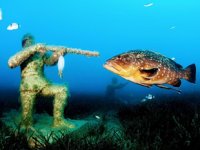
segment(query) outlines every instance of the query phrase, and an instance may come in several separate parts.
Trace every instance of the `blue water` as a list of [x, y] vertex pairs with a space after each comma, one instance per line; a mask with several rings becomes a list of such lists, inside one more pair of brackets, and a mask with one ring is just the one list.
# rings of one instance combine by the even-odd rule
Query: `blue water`
[[[104, 94], [106, 87], [111, 81], [111, 77], [117, 77], [119, 81], [123, 83], [128, 81], [103, 68], [102, 66], [108, 58], [120, 53], [136, 49], [149, 49], [161, 53], [170, 58], [175, 57], [177, 62], [185, 67], [190, 64], [195, 63], [197, 67], [197, 84], [195, 85], [183, 80], [181, 88], [183, 92], [190, 92], [199, 90], [200, 38], [200, 1], [194, 0], [164, 0], [160, 1], [156, 0], [101, 0], [97, 1], [91, 0], [56, 0], [58, 1], [50, 0], [22, 0], [5, 0], [7, 1], [0, 0], [0, 7], [3, 14], [3, 18], [0, 22], [0, 66], [1, 70], [0, 77], [0, 89], [16, 89], [20, 86], [20, 68], [10, 69], [7, 64], [9, 57], [13, 55], [21, 49], [21, 38], [26, 32], [31, 33], [35, 36], [36, 42], [49, 44], [60, 45], [77, 48], [100, 51], [100, 57], [88, 58], [84, 56], [70, 54], [65, 56], [66, 65], [64, 71], [64, 77], [62, 80], [58, 77], [57, 66], [49, 67], [45, 67], [45, 73], [48, 79], [56, 83], [68, 83], [71, 92], [90, 94]], [[130, 82], [125, 88], [121, 89], [118, 94], [122, 94], [129, 95], [133, 94], [142, 95], [150, 93], [157, 94], [170, 94], [175, 92], [162, 89], [156, 87], [150, 88], [143, 87]], [[16, 22], [20, 24], [20, 28], [17, 30], [9, 31], [5, 28], [12, 22]], [[149, 3], [153, 3], [152, 7], [143, 7]]]

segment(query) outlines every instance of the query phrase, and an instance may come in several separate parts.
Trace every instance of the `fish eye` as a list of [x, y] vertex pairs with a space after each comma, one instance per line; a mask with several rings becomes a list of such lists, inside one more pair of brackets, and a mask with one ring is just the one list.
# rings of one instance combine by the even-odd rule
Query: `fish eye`
[[118, 54], [117, 58], [121, 58], [120, 54], [119, 56]]

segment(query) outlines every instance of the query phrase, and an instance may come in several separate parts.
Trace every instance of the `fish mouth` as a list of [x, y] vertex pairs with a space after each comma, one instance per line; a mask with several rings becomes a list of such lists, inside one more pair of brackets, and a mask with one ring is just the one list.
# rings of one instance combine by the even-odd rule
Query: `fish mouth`
[[120, 70], [118, 68], [114, 67], [113, 63], [107, 62], [103, 65], [104, 68], [113, 72], [117, 74], [119, 74]]

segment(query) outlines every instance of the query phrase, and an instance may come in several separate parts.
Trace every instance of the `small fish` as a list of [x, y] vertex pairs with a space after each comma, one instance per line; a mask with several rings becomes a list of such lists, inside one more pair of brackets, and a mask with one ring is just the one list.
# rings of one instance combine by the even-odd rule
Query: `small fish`
[[169, 84], [175, 87], [180, 87], [181, 83], [181, 79], [183, 79], [187, 80], [192, 83], [195, 83], [196, 79], [196, 68], [195, 64], [188, 65], [184, 70], [182, 66], [171, 59], [164, 56], [158, 53], [152, 51], [146, 50], [133, 50], [128, 52], [117, 55], [106, 61], [104, 65], [105, 68], [114, 73], [128, 80], [141, 85], [143, 86], [150, 87], [153, 85], [155, 85], [161, 88], [176, 90], [179, 94], [181, 91], [176, 89], [165, 86], [162, 84]]
[[170, 58], [174, 61], [175, 61], [175, 57]]
[[58, 60], [58, 65], [57, 63], [58, 67], [58, 74], [61, 79], [63, 76], [63, 71], [65, 63], [64, 57], [61, 55]]
[[8, 25], [7, 30], [15, 30], [19, 29], [20, 25], [17, 23], [10, 23], [12, 24]]
[[146, 102], [148, 100], [146, 99], [145, 98], [140, 101], [142, 102]]
[[168, 29], [172, 30], [176, 28], [176, 27], [177, 26], [173, 26]]
[[95, 115], [95, 118], [99, 120], [100, 119], [101, 119], [99, 116]]
[[148, 94], [145, 98], [149, 100], [151, 100], [155, 98], [156, 97], [151, 94]]
[[147, 3], [149, 4], [145, 4], [144, 7], [149, 7], [154, 5], [154, 3]]
[[2, 9], [0, 7], [0, 20], [4, 19], [3, 18]]

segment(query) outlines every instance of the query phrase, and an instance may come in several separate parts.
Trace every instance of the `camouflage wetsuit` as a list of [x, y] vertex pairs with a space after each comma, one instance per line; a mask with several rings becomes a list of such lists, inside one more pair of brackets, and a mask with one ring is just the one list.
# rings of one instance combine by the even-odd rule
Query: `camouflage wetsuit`
[[45, 96], [50, 96], [54, 97], [54, 104], [53, 117], [54, 115], [53, 125], [54, 127], [63, 126], [72, 127], [75, 126], [71, 124], [66, 121], [63, 116], [64, 111], [64, 107], [65, 107], [68, 94], [68, 89], [66, 86], [62, 85], [55, 85], [51, 83], [45, 78], [44, 73], [44, 65], [54, 65], [58, 60], [59, 56], [65, 54], [61, 51], [57, 52], [55, 52], [51, 55], [49, 55], [44, 51], [43, 50], [43, 45], [41, 44], [35, 44], [34, 46], [34, 39], [30, 34], [27, 34], [23, 37], [22, 41], [22, 45], [24, 49], [13, 56], [9, 59], [8, 64], [11, 68], [15, 67], [19, 65], [20, 65], [21, 69], [21, 74], [20, 95], [22, 107], [22, 124], [26, 126], [31, 126], [33, 122], [33, 118], [32, 115], [36, 96], [40, 95]]

